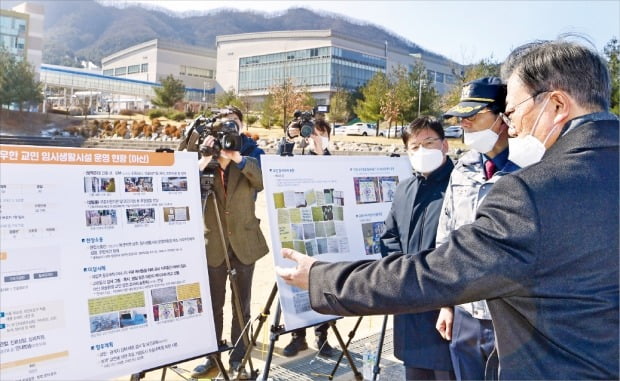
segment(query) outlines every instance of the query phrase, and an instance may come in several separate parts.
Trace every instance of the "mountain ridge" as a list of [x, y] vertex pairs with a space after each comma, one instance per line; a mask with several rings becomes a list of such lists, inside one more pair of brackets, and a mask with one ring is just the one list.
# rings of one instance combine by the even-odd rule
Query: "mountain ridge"
[[[330, 29], [335, 32], [378, 44], [388, 43], [390, 47], [405, 50], [411, 53], [420, 53], [452, 61], [444, 56], [426, 49], [381, 26], [326, 11], [316, 11], [301, 7], [295, 7], [282, 11], [270, 13], [255, 11], [241, 11], [224, 7], [209, 11], [193, 12], [171, 12], [155, 5], [148, 6], [134, 3], [113, 3], [106, 1], [85, 0], [77, 1], [40, 1], [31, 1], [45, 7], [43, 63], [71, 66], [79, 66], [80, 61], [90, 61], [100, 66], [102, 58], [115, 52], [152, 39], [161, 39], [172, 42], [215, 49], [215, 40], [217, 35], [289, 30], [307, 30]], [[3, 8], [11, 8], [20, 1], [3, 1]]]

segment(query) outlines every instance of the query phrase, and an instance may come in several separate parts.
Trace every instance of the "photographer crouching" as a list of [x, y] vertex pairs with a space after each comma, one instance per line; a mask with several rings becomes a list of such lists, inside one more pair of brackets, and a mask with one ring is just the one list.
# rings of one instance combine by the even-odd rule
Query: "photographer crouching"
[[[221, 342], [223, 327], [223, 309], [225, 302], [227, 280], [233, 273], [239, 295], [233, 295], [233, 288], [231, 283], [231, 303], [232, 309], [231, 344], [239, 343], [229, 355], [229, 375], [231, 379], [247, 379], [248, 375], [245, 369], [240, 367], [246, 351], [245, 342], [240, 338], [244, 324], [250, 320], [250, 307], [252, 280], [256, 261], [265, 255], [269, 250], [265, 239], [259, 225], [260, 221], [255, 214], [255, 206], [256, 194], [264, 189], [260, 164], [260, 155], [265, 152], [258, 147], [255, 141], [241, 133], [243, 129], [243, 113], [235, 106], [228, 106], [213, 118], [194, 122], [192, 129], [199, 133], [200, 139], [191, 139], [201, 154], [199, 165], [202, 174], [210, 180], [213, 191], [211, 197], [215, 197], [225, 241], [223, 246], [216, 211], [206, 199], [204, 215], [207, 260], [214, 321], [218, 343]], [[206, 363], [195, 367], [191, 378], [200, 378], [208, 376], [217, 366], [213, 359], [207, 358]], [[235, 307], [235, 297], [239, 302], [242, 316], [240, 320]], [[231, 271], [227, 267], [225, 255], [228, 255]]]

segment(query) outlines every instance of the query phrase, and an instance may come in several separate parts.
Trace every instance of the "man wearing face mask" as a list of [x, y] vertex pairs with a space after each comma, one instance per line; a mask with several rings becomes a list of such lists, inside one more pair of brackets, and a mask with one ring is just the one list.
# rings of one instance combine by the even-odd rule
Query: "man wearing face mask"
[[288, 249], [282, 250], [283, 256], [297, 262], [297, 268], [275, 269], [288, 284], [309, 290], [312, 309], [322, 313], [351, 316], [385, 313], [410, 313], [486, 299], [494, 324], [499, 365], [499, 378], [509, 380], [538, 379], [620, 379], [619, 258], [620, 205], [619, 194], [619, 120], [609, 112], [611, 83], [605, 60], [593, 49], [568, 40], [535, 41], [522, 46], [512, 52], [502, 66], [502, 76], [507, 84], [505, 120], [516, 136], [509, 144], [509, 159], [523, 168], [498, 180], [478, 208], [475, 221], [452, 232], [446, 243], [433, 250], [414, 254], [392, 255], [377, 261], [360, 261], [352, 263], [324, 263]]
[[[444, 194], [454, 165], [447, 155], [448, 145], [441, 122], [429, 117], [419, 117], [402, 131], [402, 137], [414, 172], [412, 177], [400, 182], [397, 187], [391, 209], [385, 221], [385, 231], [380, 240], [382, 256], [396, 253], [415, 252], [435, 247], [437, 228]], [[394, 315], [393, 339], [395, 356], [404, 363], [406, 380], [447, 380], [454, 379], [449, 350], [449, 343], [442, 338], [435, 329], [435, 323], [438, 317], [439, 309], [426, 312]]]
[[[505, 110], [506, 85], [498, 77], [485, 77], [466, 83], [463, 87], [460, 102], [445, 113], [443, 117], [458, 117], [464, 132], [464, 142], [471, 149], [461, 157], [456, 164], [446, 191], [437, 233], [437, 247], [447, 241], [449, 233], [462, 225], [474, 222], [476, 210], [493, 183], [503, 175], [519, 168], [508, 160], [508, 128], [503, 121], [500, 113]], [[490, 313], [486, 302], [482, 300], [451, 307], [442, 308], [435, 326], [443, 338], [450, 341], [450, 351], [457, 380], [479, 380], [485, 378], [485, 367], [494, 347], [494, 331]]]

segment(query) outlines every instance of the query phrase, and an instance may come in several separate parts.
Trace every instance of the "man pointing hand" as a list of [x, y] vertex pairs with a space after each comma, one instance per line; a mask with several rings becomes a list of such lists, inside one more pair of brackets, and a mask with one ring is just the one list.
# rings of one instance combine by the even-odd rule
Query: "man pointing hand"
[[306, 290], [309, 288], [309, 272], [312, 265], [317, 260], [307, 256], [291, 249], [285, 248], [281, 250], [282, 257], [297, 262], [297, 268], [286, 268], [276, 267], [276, 273], [289, 285], [297, 287]]

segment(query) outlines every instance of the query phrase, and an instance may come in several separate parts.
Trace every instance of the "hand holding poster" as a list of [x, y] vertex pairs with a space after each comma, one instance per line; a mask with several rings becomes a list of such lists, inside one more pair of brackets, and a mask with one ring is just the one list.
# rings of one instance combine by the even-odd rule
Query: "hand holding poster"
[[[267, 155], [262, 158], [262, 166], [275, 265], [284, 268], [294, 266], [293, 262], [283, 259], [280, 254], [281, 248], [290, 248], [323, 261], [350, 261], [364, 259], [376, 259], [380, 258], [379, 239], [383, 231], [384, 221], [389, 211], [397, 183], [411, 175], [411, 167], [406, 158], [349, 156], [304, 156], [286, 157]], [[280, 303], [286, 331], [321, 323], [336, 317], [318, 314], [311, 309], [307, 292], [287, 285], [277, 276]]]

